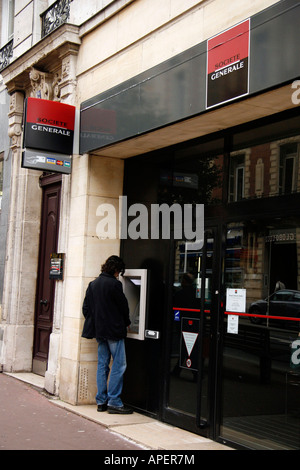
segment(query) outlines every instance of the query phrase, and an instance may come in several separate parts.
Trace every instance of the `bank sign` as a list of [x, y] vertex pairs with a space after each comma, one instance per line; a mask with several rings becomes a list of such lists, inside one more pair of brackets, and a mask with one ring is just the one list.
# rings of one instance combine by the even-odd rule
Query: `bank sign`
[[73, 147], [75, 116], [75, 107], [63, 103], [35, 98], [27, 98], [25, 105], [23, 153], [22, 166], [26, 168], [31, 168], [53, 172], [66, 173], [71, 173], [71, 156], [73, 152]]
[[248, 94], [249, 90], [249, 50], [250, 28], [250, 19], [247, 20], [215, 36], [207, 41], [207, 100], [206, 107], [209, 108], [226, 102]]

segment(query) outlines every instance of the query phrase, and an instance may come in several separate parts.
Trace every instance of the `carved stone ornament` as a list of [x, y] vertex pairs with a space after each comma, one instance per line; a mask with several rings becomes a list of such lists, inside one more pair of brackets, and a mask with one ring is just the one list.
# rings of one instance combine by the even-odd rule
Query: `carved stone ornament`
[[53, 98], [53, 101], [60, 101], [60, 85], [61, 79], [58, 73], [56, 73], [54, 77], [54, 79], [52, 83]]
[[8, 134], [11, 139], [11, 149], [21, 148], [22, 127], [23, 113], [23, 94], [19, 92], [14, 92], [10, 97], [10, 105], [9, 112], [8, 116], [9, 120]]
[[32, 90], [30, 96], [32, 97], [51, 100], [56, 101], [60, 101], [60, 85], [61, 79], [58, 73], [53, 74], [49, 73], [41, 72], [34, 68], [32, 68], [29, 74]]
[[32, 68], [29, 74], [29, 76], [31, 83], [32, 90], [30, 96], [32, 97], [51, 100], [53, 93], [53, 88], [52, 86], [53, 78], [52, 74], [47, 73], [39, 71], [36, 69]]

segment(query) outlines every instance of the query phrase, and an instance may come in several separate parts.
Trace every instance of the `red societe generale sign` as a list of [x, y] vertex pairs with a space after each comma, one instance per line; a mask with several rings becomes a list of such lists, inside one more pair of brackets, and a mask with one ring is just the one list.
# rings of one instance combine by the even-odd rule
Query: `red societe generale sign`
[[26, 100], [25, 115], [24, 142], [24, 148], [30, 148], [44, 150], [52, 152], [58, 152], [61, 154], [72, 154], [73, 150], [74, 125], [75, 121], [75, 107], [73, 106], [58, 102], [31, 97]]
[[207, 107], [214, 106], [226, 102], [244, 95], [248, 93], [249, 48], [250, 40], [250, 18], [215, 36], [207, 41]]

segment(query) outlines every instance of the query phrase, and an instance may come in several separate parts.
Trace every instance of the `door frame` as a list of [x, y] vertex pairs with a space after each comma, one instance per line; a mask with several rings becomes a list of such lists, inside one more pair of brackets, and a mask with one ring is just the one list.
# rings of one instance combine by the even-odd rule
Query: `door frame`
[[[197, 393], [198, 399], [196, 417], [168, 407], [169, 386], [170, 376], [170, 366], [172, 331], [172, 316], [168, 312], [172, 312], [173, 304], [172, 300], [173, 294], [174, 262], [174, 251], [175, 247], [174, 238], [171, 239], [170, 248], [169, 273], [168, 286], [168, 298], [167, 303], [164, 329], [166, 333], [165, 337], [164, 352], [164, 391], [162, 399], [161, 412], [163, 421], [167, 422], [173, 425], [179, 426], [189, 431], [207, 438], [216, 439], [218, 435], [221, 412], [220, 408], [221, 402], [220, 398], [219, 381], [222, 355], [221, 344], [222, 335], [220, 330], [223, 324], [221, 296], [222, 278], [223, 240], [223, 226], [219, 220], [206, 221], [205, 232], [213, 232], [214, 240], [213, 261], [212, 272], [213, 270], [211, 290], [212, 298], [211, 309], [216, 313], [212, 318], [210, 337], [209, 364], [209, 379], [208, 386], [209, 394], [208, 417], [207, 423], [201, 420], [201, 379], [198, 379], [197, 386]], [[199, 362], [198, 376], [201, 376], [201, 361], [203, 341], [201, 336], [199, 344]], [[200, 299], [202, 299], [201, 310], [204, 310], [203, 294]], [[206, 254], [206, 246], [204, 248]], [[202, 285], [204, 289], [204, 283]]]
[[[46, 192], [57, 186], [58, 196], [56, 231], [56, 250], [59, 236], [60, 213], [61, 193], [62, 178], [61, 175], [53, 174], [43, 174], [40, 178], [40, 186], [42, 190], [42, 201], [40, 223], [39, 252], [37, 272], [36, 293], [35, 305], [34, 326], [32, 361], [32, 369], [33, 373], [44, 376], [47, 369], [49, 354], [49, 344], [48, 347], [48, 352], [47, 357], [37, 354], [38, 314], [40, 306], [40, 296], [42, 288], [45, 268], [44, 259], [45, 252], [44, 251], [44, 245], [46, 233], [44, 214], [44, 205]], [[49, 318], [51, 318], [51, 335], [53, 324], [54, 303], [55, 293], [55, 280], [48, 280], [52, 284], [50, 288], [51, 292], [51, 297], [49, 300], [49, 310], [50, 308]]]

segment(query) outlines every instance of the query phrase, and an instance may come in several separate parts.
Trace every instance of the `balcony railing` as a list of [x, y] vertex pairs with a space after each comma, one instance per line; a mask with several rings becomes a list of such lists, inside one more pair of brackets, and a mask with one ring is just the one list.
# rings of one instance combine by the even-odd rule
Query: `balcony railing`
[[0, 49], [0, 72], [9, 65], [10, 61], [10, 59], [13, 55], [13, 39], [6, 44], [6, 45]]
[[50, 7], [43, 13], [41, 14], [42, 24], [42, 38], [44, 37], [63, 24], [67, 22], [70, 14], [70, 4], [71, 0], [58, 0]]

